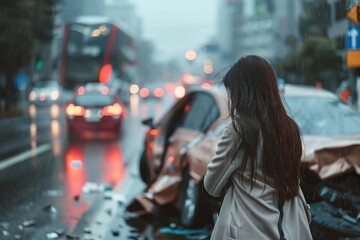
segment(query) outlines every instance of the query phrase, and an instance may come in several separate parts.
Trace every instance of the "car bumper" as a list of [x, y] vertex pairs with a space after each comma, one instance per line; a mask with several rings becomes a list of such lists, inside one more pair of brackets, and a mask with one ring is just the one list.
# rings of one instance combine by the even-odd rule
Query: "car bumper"
[[121, 117], [117, 118], [109, 117], [104, 117], [100, 120], [96, 122], [91, 122], [85, 121], [87, 120], [82, 117], [75, 117], [71, 119], [71, 118], [67, 117], [68, 129], [71, 132], [76, 132], [88, 130], [93, 131], [111, 131], [115, 129], [120, 127], [122, 121]]

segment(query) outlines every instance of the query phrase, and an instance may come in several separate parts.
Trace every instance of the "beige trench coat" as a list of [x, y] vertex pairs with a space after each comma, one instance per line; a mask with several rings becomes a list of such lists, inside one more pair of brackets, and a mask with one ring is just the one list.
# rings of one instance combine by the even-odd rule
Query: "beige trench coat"
[[[261, 170], [261, 161], [258, 161], [257, 177], [253, 188], [250, 192], [250, 170], [245, 168], [244, 175], [244, 182], [240, 182], [241, 176], [239, 171], [240, 161], [242, 156], [241, 152], [233, 162], [231, 158], [233, 149], [238, 136], [231, 123], [225, 129], [220, 141], [217, 146], [216, 154], [212, 159], [204, 179], [204, 187], [211, 196], [219, 197], [228, 180], [232, 182], [224, 198], [219, 215], [214, 227], [211, 238], [212, 240], [241, 239], [280, 239], [279, 231], [277, 226], [280, 214], [278, 207], [278, 193], [275, 189], [268, 185], [264, 186], [264, 177]], [[304, 240], [308, 240], [312, 239], [309, 225], [311, 218], [309, 207], [306, 203], [301, 189], [299, 187], [299, 195], [293, 199], [285, 202], [283, 209], [284, 214], [282, 224], [285, 237], [288, 240], [299, 239]], [[260, 159], [262, 148], [261, 143], [258, 152], [258, 159]]]

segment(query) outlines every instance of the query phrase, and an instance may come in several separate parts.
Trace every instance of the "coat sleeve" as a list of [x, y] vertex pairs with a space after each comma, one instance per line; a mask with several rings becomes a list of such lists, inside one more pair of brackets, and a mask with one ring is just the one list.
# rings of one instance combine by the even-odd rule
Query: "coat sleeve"
[[[223, 189], [226, 185], [229, 179], [233, 172], [239, 168], [240, 164], [239, 160], [232, 161], [233, 151], [236, 146], [237, 139], [238, 135], [230, 124], [229, 126], [225, 128], [222, 137], [218, 143], [216, 153], [209, 163], [207, 171], [204, 178], [204, 187], [209, 194], [215, 197], [220, 197]], [[239, 154], [236, 155], [239, 157]]]

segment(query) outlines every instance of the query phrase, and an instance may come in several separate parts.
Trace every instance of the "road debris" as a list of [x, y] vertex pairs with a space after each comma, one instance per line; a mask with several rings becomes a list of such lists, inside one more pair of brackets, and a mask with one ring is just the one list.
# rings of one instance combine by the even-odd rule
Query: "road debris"
[[73, 240], [78, 240], [81, 238], [79, 236], [71, 234], [66, 234], [66, 239]]
[[74, 198], [75, 201], [79, 201], [80, 197], [80, 195], [75, 195]]
[[109, 183], [103, 183], [99, 185], [99, 190], [102, 192], [108, 191], [112, 191], [112, 185]]
[[83, 193], [92, 193], [99, 192], [99, 185], [97, 183], [91, 182], [86, 182], [84, 186], [82, 188]]
[[60, 236], [55, 232], [50, 232], [52, 233], [49, 233], [45, 236], [47, 236], [47, 239], [56, 239]]
[[160, 229], [160, 233], [170, 234], [177, 235], [188, 235], [203, 234], [207, 233], [209, 230], [207, 228], [195, 229], [183, 229], [179, 228], [179, 229], [168, 227], [164, 227]]
[[35, 225], [35, 221], [33, 220], [26, 220], [28, 221], [24, 221], [21, 225], [23, 228], [30, 227]]
[[109, 200], [113, 199], [113, 197], [114, 193], [111, 191], [106, 191], [108, 192], [104, 192], [103, 198], [107, 200]]
[[43, 208], [44, 211], [49, 213], [52, 214], [56, 214], [58, 213], [57, 209], [52, 205], [50, 204], [46, 206]]
[[11, 235], [10, 234], [8, 231], [4, 230], [2, 232], [3, 236], [7, 237]]
[[3, 229], [8, 229], [10, 225], [9, 223], [5, 222], [1, 222], [0, 225]]
[[48, 190], [44, 192], [43, 193], [44, 196], [54, 197], [63, 196], [64, 194], [65, 193], [61, 190]]
[[112, 210], [111, 209], [107, 209], [106, 212], [110, 217], [112, 214]]
[[92, 232], [90, 228], [87, 227], [83, 229], [83, 232], [87, 234], [91, 234]]
[[53, 231], [59, 235], [59, 236], [63, 236], [65, 234], [65, 230], [63, 229], [60, 229]]
[[83, 193], [94, 193], [103, 192], [112, 191], [112, 184], [108, 183], [103, 183], [99, 184], [94, 182], [86, 182], [82, 188]]
[[118, 236], [120, 235], [120, 231], [117, 229], [112, 229], [111, 231], [113, 236], [117, 237]]
[[126, 203], [127, 199], [123, 194], [115, 194], [113, 197], [114, 199], [118, 204], [119, 205], [121, 206]]

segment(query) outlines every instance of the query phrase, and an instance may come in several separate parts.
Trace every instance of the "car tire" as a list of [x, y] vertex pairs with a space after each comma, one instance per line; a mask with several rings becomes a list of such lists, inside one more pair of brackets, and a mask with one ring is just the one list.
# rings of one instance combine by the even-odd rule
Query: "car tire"
[[149, 169], [148, 167], [146, 155], [146, 151], [144, 150], [141, 155], [140, 159], [139, 168], [140, 172], [140, 176], [143, 182], [149, 185], [150, 183], [150, 173], [148, 169]]
[[[188, 169], [186, 170], [184, 176], [183, 186], [182, 191], [183, 195], [180, 204], [180, 224], [185, 227], [192, 228], [202, 226], [208, 219], [206, 204], [202, 199], [202, 184], [196, 183], [196, 181], [190, 177]], [[201, 218], [200, 216], [201, 213]]]

